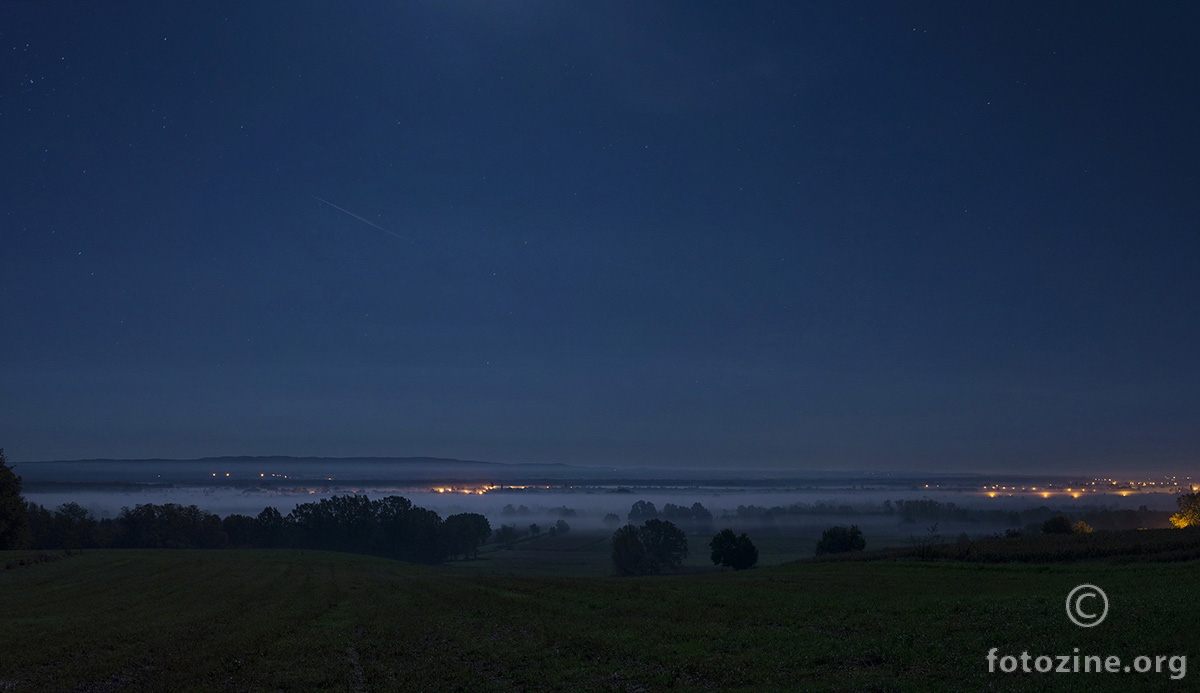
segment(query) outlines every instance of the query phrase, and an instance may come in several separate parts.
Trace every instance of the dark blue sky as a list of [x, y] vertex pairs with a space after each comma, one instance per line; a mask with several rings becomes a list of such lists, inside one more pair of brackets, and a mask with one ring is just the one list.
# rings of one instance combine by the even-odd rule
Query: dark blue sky
[[453, 2], [122, 2], [0, 1], [0, 442], [11, 460], [226, 455], [432, 455], [497, 461], [693, 467], [969, 471], [1191, 471], [1200, 448], [1200, 178], [1200, 9], [1193, 3], [828, 3], [457, 1]]

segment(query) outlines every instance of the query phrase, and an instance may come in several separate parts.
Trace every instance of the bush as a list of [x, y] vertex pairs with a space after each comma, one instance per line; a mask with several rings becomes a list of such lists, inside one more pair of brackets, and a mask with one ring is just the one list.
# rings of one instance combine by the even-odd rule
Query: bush
[[745, 532], [736, 537], [731, 529], [726, 528], [714, 536], [710, 542], [711, 554], [711, 559], [714, 564], [732, 568], [736, 570], [748, 569], [756, 565], [758, 558], [758, 551]]
[[816, 546], [816, 555], [821, 555], [829, 553], [841, 553], [855, 551], [861, 551], [865, 549], [865, 539], [861, 531], [855, 524], [848, 528], [841, 526], [834, 526], [824, 531]]
[[1081, 519], [1072, 525], [1072, 532], [1079, 534], [1088, 534], [1093, 532], [1093, 528]]

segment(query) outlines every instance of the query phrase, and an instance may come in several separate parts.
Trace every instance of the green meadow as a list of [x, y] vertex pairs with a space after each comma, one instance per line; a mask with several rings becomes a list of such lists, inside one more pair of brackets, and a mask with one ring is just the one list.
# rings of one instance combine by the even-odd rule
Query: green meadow
[[[1157, 673], [989, 673], [985, 654], [995, 646], [1001, 655], [1117, 655], [1128, 665], [1139, 655], [1188, 656], [1188, 666], [1198, 666], [1195, 597], [1200, 591], [1197, 562], [1146, 563], [986, 564], [900, 560], [799, 562], [739, 572], [715, 572], [692, 559], [683, 574], [619, 579], [603, 574], [606, 544], [561, 536], [558, 543], [482, 553], [479, 559], [431, 567], [350, 554], [280, 550], [98, 550], [0, 571], [0, 691], [361, 691], [384, 690], [483, 691], [821, 690], [872, 691], [988, 690], [1185, 690], [1195, 671], [1176, 681], [1165, 663]], [[1065, 616], [1065, 595], [1081, 582], [1104, 588], [1112, 605], [1106, 620], [1092, 629], [1075, 626]], [[36, 554], [9, 551], [1, 557], [8, 562]], [[783, 542], [765, 556], [783, 557]]]

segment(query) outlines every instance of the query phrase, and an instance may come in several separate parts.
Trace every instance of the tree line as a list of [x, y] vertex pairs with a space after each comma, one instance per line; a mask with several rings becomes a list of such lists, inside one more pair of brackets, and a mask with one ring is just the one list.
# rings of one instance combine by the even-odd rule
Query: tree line
[[373, 501], [364, 495], [336, 496], [298, 505], [286, 516], [270, 505], [254, 517], [238, 514], [220, 516], [192, 505], [146, 503], [123, 508], [117, 517], [98, 519], [77, 503], [68, 502], [51, 511], [41, 505], [25, 501], [21, 493], [21, 477], [14, 474], [0, 449], [0, 549], [174, 548], [179, 549], [260, 548], [298, 548], [362, 553], [422, 563], [437, 563], [456, 556], [472, 557], [492, 533], [488, 518], [476, 513], [461, 513], [442, 519], [436, 512], [417, 506], [404, 497], [390, 496]]
[[7, 504], [0, 528], [1, 548], [55, 549], [132, 548], [175, 549], [282, 548], [325, 550], [368, 554], [420, 563], [436, 563], [455, 557], [471, 558], [492, 533], [488, 518], [476, 513], [461, 513], [442, 519], [436, 512], [419, 507], [399, 495], [371, 501], [367, 496], [345, 495], [301, 504], [286, 515], [269, 506], [254, 517], [234, 513], [223, 518], [193, 505], [147, 503], [123, 508], [116, 518], [98, 518], [76, 503], [65, 503], [53, 511], [35, 503]]
[[368, 554], [421, 563], [437, 563], [456, 556], [471, 557], [491, 534], [489, 520], [477, 513], [462, 513], [442, 519], [436, 512], [419, 507], [400, 495], [373, 500], [366, 496], [346, 495], [300, 504], [285, 516], [273, 507], [267, 507], [256, 516], [233, 514], [223, 517], [192, 505], [146, 503], [123, 508], [116, 518], [97, 519], [76, 503], [65, 503], [53, 512], [32, 502], [26, 505], [27, 534], [24, 548], [41, 549], [138, 548], [210, 549], [231, 548], [293, 548], [338, 551]]

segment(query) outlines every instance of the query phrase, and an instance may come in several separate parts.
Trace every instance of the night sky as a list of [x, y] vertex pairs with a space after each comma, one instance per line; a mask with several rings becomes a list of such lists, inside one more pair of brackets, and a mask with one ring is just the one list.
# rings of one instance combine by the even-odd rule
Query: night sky
[[496, 461], [677, 468], [1070, 472], [1194, 470], [1200, 445], [1200, 6], [1195, 3], [577, 2], [510, 0], [197, 2], [1, 0], [0, 20], [0, 442], [11, 462], [99, 457], [195, 457], [211, 455], [439, 456]]

